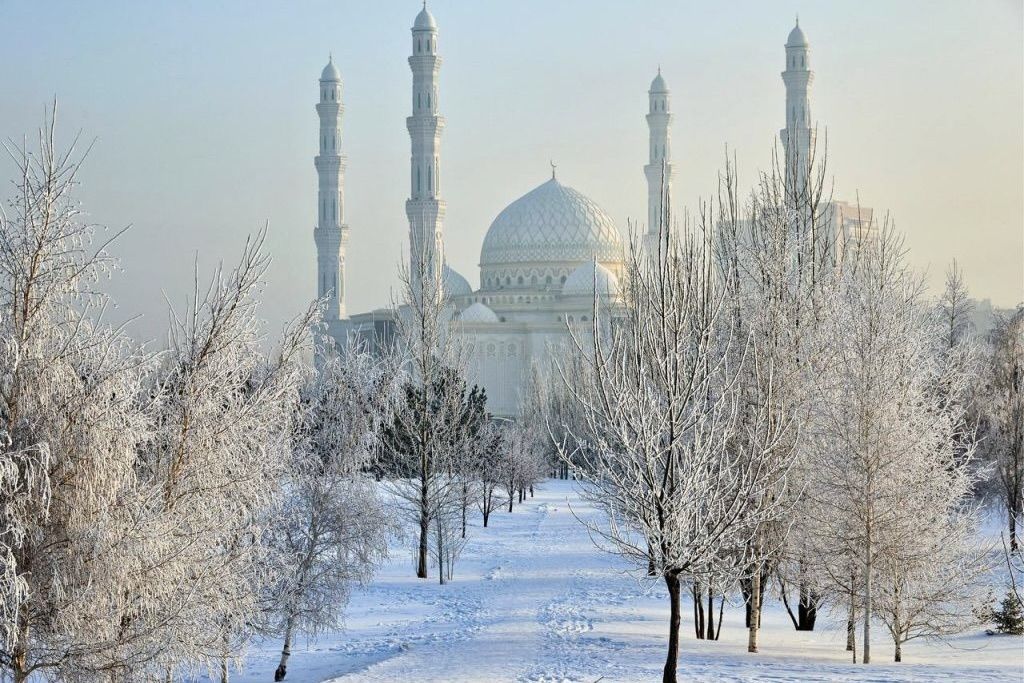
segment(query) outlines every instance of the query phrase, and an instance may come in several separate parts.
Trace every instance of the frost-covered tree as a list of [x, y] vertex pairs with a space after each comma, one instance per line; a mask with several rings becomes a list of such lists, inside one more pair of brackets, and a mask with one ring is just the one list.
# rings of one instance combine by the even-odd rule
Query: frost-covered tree
[[263, 233], [246, 243], [239, 265], [231, 271], [216, 270], [207, 287], [199, 289], [181, 314], [173, 314], [167, 352], [163, 356], [152, 388], [161, 398], [157, 412], [157, 431], [138, 464], [139, 478], [153, 500], [154, 521], [160, 533], [154, 537], [173, 540], [150, 549], [151, 566], [171, 611], [165, 617], [174, 626], [163, 633], [162, 647], [176, 658], [204, 666], [218, 661], [222, 680], [226, 679], [229, 665], [245, 642], [258, 613], [266, 546], [261, 541], [268, 507], [276, 498], [290, 447], [298, 393], [309, 372], [302, 356], [308, 349], [309, 329], [316, 315], [314, 306], [285, 329], [282, 342], [268, 359], [260, 350], [262, 334], [256, 313], [256, 296], [270, 259], [261, 251]]
[[922, 490], [947, 483], [960, 487], [958, 498], [945, 491], [927, 491], [931, 500], [908, 500], [907, 514], [920, 515], [923, 521], [915, 532], [904, 539], [879, 561], [879, 578], [873, 607], [894, 642], [894, 662], [902, 662], [902, 644], [916, 638], [939, 638], [961, 632], [977, 621], [975, 610], [981, 598], [979, 589], [982, 577], [988, 566], [976, 546], [977, 527], [971, 511], [957, 509], [969, 495], [969, 482], [959, 482], [945, 473], [937, 473], [929, 487], [921, 486]]
[[[738, 195], [735, 163], [727, 161], [721, 180], [717, 206], [720, 217], [716, 259], [722, 282], [728, 293], [728, 312], [736, 329], [752, 340], [745, 352], [750, 358], [739, 375], [741, 422], [762, 419], [757, 408], [770, 396], [775, 413], [767, 418], [785, 429], [786, 448], [777, 454], [795, 459], [782, 488], [769, 494], [785, 501], [791, 513], [762, 527], [752, 540], [755, 547], [747, 554], [759, 563], [749, 566], [740, 584], [746, 606], [746, 623], [749, 630], [748, 651], [757, 651], [759, 612], [770, 576], [777, 577], [781, 596], [796, 630], [812, 630], [824, 593], [815, 578], [804, 538], [808, 532], [802, 502], [807, 471], [813, 466], [814, 452], [797, 428], [807, 424], [811, 394], [808, 390], [818, 326], [849, 246], [839, 240], [832, 225], [831, 206], [825, 186], [825, 154], [800, 169], [803, 177], [792, 177], [793, 165], [781, 168], [778, 158], [770, 171], [761, 174], [746, 203]], [[789, 598], [795, 592], [795, 615]]]
[[396, 310], [405, 360], [404, 367], [405, 380], [392, 417], [384, 433], [384, 445], [392, 470], [389, 485], [399, 503], [400, 510], [417, 526], [416, 576], [427, 578], [431, 552], [439, 563], [439, 581], [445, 582], [444, 560], [453, 557], [451, 540], [458, 544], [450, 535], [453, 512], [458, 525], [455, 536], [461, 539], [462, 483], [460, 470], [470, 464], [471, 440], [483, 417], [486, 399], [482, 388], [467, 386], [462, 373], [459, 352], [449, 333], [452, 311], [444, 292], [440, 273], [435, 272], [429, 244], [418, 252], [414, 249], [409, 267], [403, 270], [404, 305]]
[[943, 346], [947, 349], [952, 349], [967, 339], [971, 333], [971, 315], [974, 310], [974, 303], [969, 294], [962, 270], [954, 259], [946, 275], [945, 287], [939, 302], [939, 314], [941, 318]]
[[261, 352], [254, 296], [267, 263], [258, 238], [248, 244], [239, 267], [227, 273], [218, 270], [207, 290], [200, 289], [182, 314], [172, 317], [167, 351], [154, 355], [145, 353], [97, 316], [106, 301], [97, 286], [113, 264], [70, 199], [79, 165], [55, 147], [52, 119], [40, 136], [38, 152], [13, 151], [20, 168], [11, 214], [0, 225], [0, 321], [4, 361], [0, 366], [3, 520], [0, 526], [0, 554], [3, 564], [4, 646], [0, 662], [18, 682], [33, 674], [61, 679], [118, 681], [174, 679], [200, 668], [219, 669], [223, 680], [258, 609], [263, 509], [276, 494], [302, 368], [310, 312], [290, 328], [271, 359]]
[[[476, 387], [468, 388], [465, 380], [454, 367], [434, 368], [432, 382], [425, 384], [406, 376], [392, 417], [384, 432], [384, 446], [396, 468], [387, 484], [399, 502], [400, 511], [418, 526], [417, 577], [426, 578], [430, 554], [442, 566], [456, 549], [449, 541], [461, 540], [464, 472], [474, 447], [475, 430], [482, 419], [485, 402], [484, 392]], [[444, 583], [448, 575], [441, 571], [439, 578]]]
[[140, 629], [118, 618], [140, 608], [147, 609], [159, 587], [132, 579], [142, 559], [137, 544], [149, 542], [146, 520], [139, 518], [146, 501], [136, 486], [135, 454], [154, 434], [144, 389], [154, 359], [99, 319], [108, 299], [97, 289], [115, 265], [72, 197], [81, 165], [73, 144], [64, 152], [56, 147], [55, 106], [38, 136], [36, 148], [7, 144], [18, 173], [7, 211], [0, 213], [0, 668], [18, 683], [32, 676], [87, 678], [104, 670], [120, 673], [147, 662], [155, 623]]
[[284, 680], [294, 637], [297, 633], [315, 634], [338, 626], [353, 583], [368, 581], [376, 564], [387, 556], [387, 541], [395, 526], [373, 480], [365, 472], [379, 444], [381, 427], [387, 420], [393, 404], [395, 372], [386, 359], [376, 359], [352, 342], [340, 353], [331, 347], [321, 349], [317, 373], [302, 391], [282, 493], [283, 504], [268, 521], [266, 540], [272, 550], [268, 569], [274, 576], [264, 596], [268, 630], [284, 639], [281, 656], [274, 681]]
[[[738, 195], [736, 162], [727, 160], [720, 182], [717, 206], [720, 218], [716, 261], [727, 292], [729, 313], [737, 330], [753, 339], [750, 349], [757, 362], [748, 362], [741, 376], [742, 405], [759, 405], [759, 396], [770, 395], [778, 413], [770, 419], [799, 426], [807, 424], [816, 333], [838, 272], [858, 246], [837, 234], [826, 178], [827, 155], [824, 147], [813, 143], [805, 165], [777, 154], [769, 171], [761, 173], [746, 202]], [[816, 579], [805, 540], [808, 533], [802, 500], [807, 471], [813, 466], [814, 450], [795, 427], [786, 436], [795, 459], [783, 490], [774, 492], [786, 501], [791, 511], [787, 519], [764, 526], [753, 540], [757, 547], [749, 555], [762, 558], [761, 568], [750, 567], [740, 583], [747, 609], [747, 626], [751, 629], [748, 649], [756, 651], [756, 620], [751, 621], [760, 604], [769, 576], [777, 577], [781, 596], [796, 630], [813, 630], [818, 609], [824, 598], [821, 583]]]
[[770, 406], [762, 406], [761, 419], [740, 424], [737, 379], [744, 354], [731, 353], [736, 346], [745, 347], [747, 339], [737, 338], [715, 270], [710, 221], [692, 233], [677, 237], [666, 226], [662, 226], [656, 255], [643, 253], [635, 243], [630, 250], [623, 294], [612, 323], [596, 301], [590, 336], [574, 334], [575, 357], [562, 368], [567, 390], [577, 405], [582, 424], [574, 446], [562, 445], [582, 472], [582, 496], [604, 513], [603, 521], [587, 524], [598, 546], [633, 561], [639, 570], [663, 577], [670, 599], [669, 646], [662, 680], [677, 681], [681, 580], [684, 574], [703, 575], [716, 556], [745, 552], [758, 525], [777, 511], [777, 502], [764, 493], [784, 475], [764, 456], [780, 445], [779, 433], [771, 430]]
[[478, 507], [481, 514], [483, 527], [488, 527], [491, 514], [503, 504], [501, 493], [501, 454], [505, 447], [505, 429], [498, 420], [490, 419], [482, 427], [474, 444], [475, 463], [473, 470], [478, 478]]
[[498, 475], [507, 496], [508, 510], [511, 514], [515, 502], [522, 502], [522, 491], [529, 474], [532, 455], [531, 449], [532, 445], [529, 428], [525, 426], [521, 423], [510, 423], [505, 427], [502, 448], [496, 455], [497, 459]]
[[1019, 306], [1013, 313], [997, 316], [995, 328], [991, 334], [991, 350], [986, 375], [986, 391], [979, 404], [985, 426], [985, 449], [989, 460], [993, 463], [1001, 500], [1006, 514], [1009, 536], [1010, 551], [1018, 551], [1021, 546], [1019, 539], [1020, 527], [1024, 522], [1024, 306]]
[[[891, 622], [895, 641], [907, 637], [911, 602], [936, 604], [950, 602], [929, 594], [935, 575], [927, 565], [929, 553], [945, 539], [951, 549], [965, 532], [961, 510], [971, 480], [966, 471], [969, 458], [956, 458], [958, 450], [973, 451], [973, 434], [964, 429], [962, 396], [969, 377], [966, 367], [950, 358], [940, 365], [934, 352], [942, 330], [922, 297], [922, 283], [906, 266], [901, 239], [887, 227], [877, 241], [863, 247], [854, 268], [848, 269], [832, 301], [820, 331], [828, 352], [815, 357], [816, 396], [811, 435], [817, 455], [808, 487], [810, 516], [815, 527], [811, 540], [817, 556], [840, 592], [849, 594], [861, 616], [864, 664], [871, 661], [870, 625], [878, 615]], [[962, 587], [970, 576], [957, 573]], [[960, 563], [945, 568], [954, 573]]]

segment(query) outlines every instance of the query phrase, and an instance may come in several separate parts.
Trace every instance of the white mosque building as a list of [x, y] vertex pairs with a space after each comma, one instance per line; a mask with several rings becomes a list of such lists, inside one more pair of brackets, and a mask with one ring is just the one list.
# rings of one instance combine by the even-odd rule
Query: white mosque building
[[[454, 309], [454, 332], [469, 356], [468, 380], [485, 388], [491, 413], [515, 418], [533, 366], [546, 367], [551, 353], [568, 342], [568, 325], [588, 322], [596, 296], [613, 304], [623, 272], [626, 247], [623, 234], [596, 202], [557, 179], [556, 174], [500, 211], [488, 230], [481, 247], [479, 288], [474, 290], [467, 279], [447, 266], [443, 253], [444, 203], [440, 143], [445, 121], [439, 112], [439, 66], [437, 22], [424, 5], [412, 28], [413, 112], [406, 120], [411, 143], [410, 196], [406, 203], [412, 251], [432, 243], [430, 254], [443, 274], [444, 289]], [[389, 308], [348, 316], [345, 305], [345, 256], [349, 229], [344, 220], [344, 156], [340, 151], [343, 106], [341, 76], [331, 60], [320, 75], [320, 142], [315, 164], [319, 177], [318, 224], [314, 231], [317, 254], [318, 296], [328, 299], [325, 317], [328, 331], [340, 344], [355, 333], [373, 347], [394, 339], [396, 313]], [[644, 244], [656, 237], [663, 196], [670, 196], [672, 177], [670, 124], [672, 120], [670, 92], [659, 70], [648, 91], [649, 163], [643, 168], [648, 184], [648, 231], [643, 237]], [[808, 92], [814, 76], [809, 67], [809, 45], [798, 23], [786, 42], [786, 126], [780, 134], [792, 163], [805, 164], [813, 141]]]

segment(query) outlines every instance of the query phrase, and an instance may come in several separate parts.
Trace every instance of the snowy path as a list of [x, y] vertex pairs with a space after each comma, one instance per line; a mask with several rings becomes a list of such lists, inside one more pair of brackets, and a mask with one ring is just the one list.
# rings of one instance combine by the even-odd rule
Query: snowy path
[[[538, 683], [637, 681], [659, 679], [666, 640], [667, 604], [661, 585], [638, 582], [617, 559], [597, 552], [569, 507], [583, 517], [594, 512], [578, 500], [569, 482], [550, 481], [512, 513], [495, 512], [489, 529], [475, 527], [451, 585], [414, 579], [409, 551], [404, 547], [394, 548], [391, 561], [370, 585], [354, 593], [345, 630], [295, 647], [287, 679], [290, 683], [406, 681], [462, 681]], [[741, 608], [727, 606], [721, 642], [710, 643], [693, 640], [688, 605], [684, 606], [680, 667], [681, 679], [700, 681], [740, 680], [759, 681], [817, 680], [1024, 681], [1024, 640], [976, 635], [962, 637], [947, 645], [912, 642], [905, 650], [903, 665], [886, 664], [892, 648], [880, 631], [875, 638], [878, 663], [867, 668], [847, 664], [843, 634], [835, 626], [804, 635], [793, 631], [784, 612], [774, 606], [765, 613], [761, 655], [746, 654]], [[279, 644], [269, 643], [249, 654], [245, 672], [233, 680], [248, 682], [272, 680]]]

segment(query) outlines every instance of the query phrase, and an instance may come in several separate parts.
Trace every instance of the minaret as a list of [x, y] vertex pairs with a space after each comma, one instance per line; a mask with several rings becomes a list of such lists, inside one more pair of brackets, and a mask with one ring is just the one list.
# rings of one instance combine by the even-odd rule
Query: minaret
[[649, 129], [649, 162], [644, 168], [648, 186], [648, 217], [647, 230], [643, 239], [643, 246], [648, 254], [655, 254], [657, 250], [657, 242], [665, 208], [665, 200], [671, 196], [671, 187], [673, 172], [671, 161], [671, 143], [670, 126], [672, 119], [669, 91], [659, 68], [658, 73], [652, 82], [649, 91], [649, 112], [646, 117]]
[[786, 185], [790, 193], [801, 192], [806, 181], [815, 134], [813, 128], [809, 100], [809, 90], [813, 80], [813, 73], [810, 69], [809, 58], [809, 43], [800, 27], [798, 17], [797, 23], [790, 33], [785, 46], [786, 54], [786, 69], [781, 73], [786, 89], [786, 126], [780, 134], [785, 156]]
[[327, 297], [327, 306], [324, 315], [326, 321], [338, 320], [345, 317], [345, 249], [349, 231], [344, 222], [344, 201], [343, 184], [346, 158], [340, 152], [343, 107], [341, 103], [342, 87], [340, 73], [331, 59], [323, 70], [320, 80], [320, 99], [316, 107], [320, 120], [319, 153], [315, 158], [315, 166], [319, 178], [318, 201], [318, 221], [314, 233], [318, 259], [318, 276], [317, 297]]
[[412, 115], [406, 119], [411, 142], [411, 185], [410, 198], [405, 204], [410, 226], [410, 250], [413, 291], [418, 292], [421, 287], [417, 256], [422, 255], [424, 259], [423, 277], [435, 278], [436, 286], [427, 291], [440, 292], [443, 257], [442, 228], [446, 208], [440, 192], [440, 138], [445, 122], [439, 114], [438, 91], [438, 78], [441, 60], [437, 53], [437, 24], [425, 4], [416, 18], [412, 30], [413, 52], [408, 61], [413, 75]]

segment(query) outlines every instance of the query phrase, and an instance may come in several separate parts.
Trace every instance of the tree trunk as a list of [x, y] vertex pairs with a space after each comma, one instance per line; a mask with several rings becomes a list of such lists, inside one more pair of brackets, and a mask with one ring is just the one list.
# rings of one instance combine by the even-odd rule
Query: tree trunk
[[421, 477], [420, 500], [420, 532], [418, 546], [418, 551], [417, 578], [428, 578], [428, 551], [429, 529], [429, 499], [427, 481], [425, 476]]
[[720, 633], [723, 623], [724, 602], [726, 597], [724, 593], [720, 596], [719, 608], [718, 623], [716, 631], [714, 635], [714, 639], [717, 640], [719, 639]]
[[509, 495], [508, 512], [513, 512], [514, 494], [514, 487], [509, 487]]
[[853, 588], [855, 585], [855, 577], [851, 576], [851, 588], [849, 596], [847, 627], [847, 637], [846, 650], [853, 653], [853, 663], [856, 663], [856, 649], [855, 645], [856, 623], [855, 600], [855, 593]]
[[870, 545], [871, 541], [869, 536], [868, 540], [867, 559], [865, 569], [864, 587], [863, 624], [863, 630], [862, 663], [866, 664], [870, 664], [870, 629], [872, 606], [872, 561]]
[[221, 659], [221, 670], [220, 683], [229, 683], [229, 669], [228, 665], [229, 643], [229, 636], [228, 629], [225, 627], [222, 638], [223, 652]]
[[444, 556], [443, 527], [442, 518], [441, 514], [436, 514], [437, 520], [436, 538], [439, 585], [445, 585], [446, 581]]
[[714, 600], [713, 595], [713, 585], [709, 583], [707, 592], [708, 600], [706, 627], [706, 640], [715, 640]]
[[694, 626], [697, 639], [703, 639], [704, 635], [703, 591], [699, 583], [695, 580], [692, 587], [694, 610]]
[[800, 600], [798, 606], [798, 623], [797, 630], [804, 631], [813, 631], [815, 626], [817, 611], [817, 596], [814, 592], [810, 590], [806, 583], [802, 582], [800, 586]]
[[[748, 629], [750, 628], [752, 612], [752, 591], [751, 587], [752, 581], [748, 578], [742, 578], [738, 581], [741, 590], [741, 594], [743, 598], [745, 611], [744, 620], [744, 627]], [[786, 601], [784, 587], [782, 593], [784, 605]]]
[[1016, 513], [1011, 504], [1009, 507], [1009, 525], [1010, 551], [1018, 551], [1018, 543], [1016, 525]]
[[282, 681], [286, 678], [287, 663], [290, 656], [290, 648], [294, 624], [294, 619], [289, 617], [286, 624], [284, 642], [278, 667], [275, 671], [274, 678], [275, 683]]
[[902, 654], [901, 643], [899, 637], [895, 637], [895, 649], [894, 662], [898, 663], [902, 662]]
[[11, 667], [14, 683], [25, 683], [28, 679], [28, 648], [30, 632], [27, 615], [27, 610], [24, 604], [20, 608], [21, 618], [21, 622], [18, 629], [18, 633], [11, 657]]
[[[783, 579], [780, 576], [780, 596], [789, 617], [790, 618], [795, 630], [800, 630], [798, 618], [793, 612], [788, 600], [788, 592], [787, 587]], [[749, 628], [749, 606], [748, 606], [746, 626]]]
[[681, 618], [680, 611], [680, 583], [678, 573], [667, 573], [664, 578], [669, 592], [670, 602], [670, 619], [668, 652], [663, 674], [663, 683], [677, 683], [677, 677], [679, 634], [679, 630]]
[[461, 536], [464, 540], [466, 538], [467, 526], [467, 521], [468, 493], [464, 493], [464, 495], [461, 513]]
[[758, 653], [758, 641], [760, 617], [761, 583], [761, 574], [758, 570], [751, 578], [750, 587], [750, 596], [748, 613], [749, 617], [748, 622], [748, 653]]

